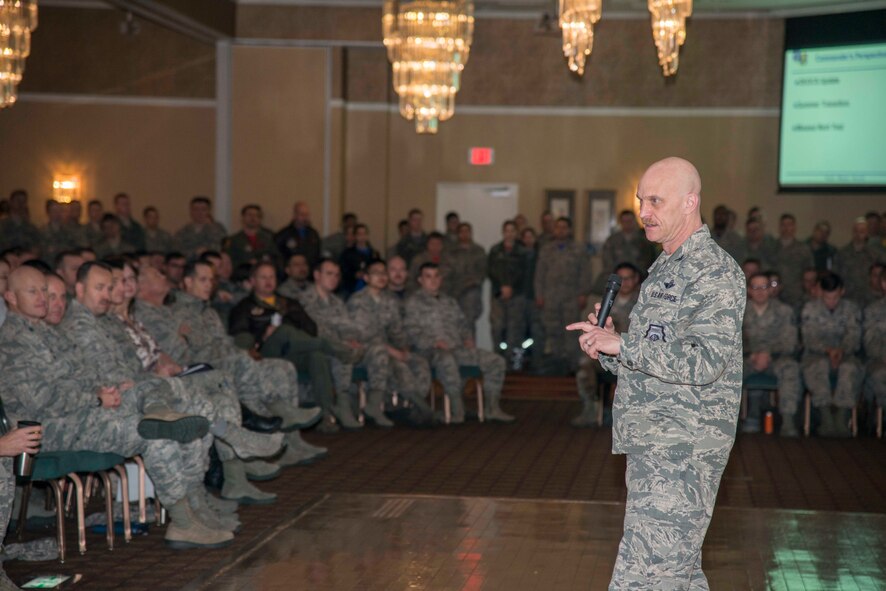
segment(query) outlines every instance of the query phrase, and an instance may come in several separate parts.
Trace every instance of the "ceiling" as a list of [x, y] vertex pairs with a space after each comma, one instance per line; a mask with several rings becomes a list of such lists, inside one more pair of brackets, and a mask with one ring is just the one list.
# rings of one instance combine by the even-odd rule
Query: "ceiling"
[[[743, 13], [776, 16], [793, 16], [855, 11], [886, 8], [886, 0], [694, 0], [694, 14], [732, 14]], [[477, 12], [511, 12], [520, 13], [545, 11], [557, 11], [557, 0], [474, 0]], [[234, 0], [237, 4], [264, 5], [358, 6], [380, 6], [383, 0]], [[647, 14], [647, 0], [602, 0], [604, 13], [633, 15]]]

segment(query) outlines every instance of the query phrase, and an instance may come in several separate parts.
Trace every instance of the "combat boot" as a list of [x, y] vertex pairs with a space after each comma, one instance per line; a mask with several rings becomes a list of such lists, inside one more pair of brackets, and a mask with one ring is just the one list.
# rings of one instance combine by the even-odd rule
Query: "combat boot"
[[833, 407], [829, 405], [819, 408], [820, 420], [820, 424], [816, 435], [823, 437], [831, 437], [834, 433], [834, 426]]
[[142, 418], [138, 424], [137, 431], [142, 438], [151, 440], [162, 439], [167, 439], [182, 443], [188, 443], [205, 436], [209, 432], [210, 422], [205, 417], [180, 414], [160, 405], [153, 405], [150, 409], [146, 408]]
[[282, 418], [282, 424], [281, 429], [286, 432], [304, 428], [312, 427], [320, 421], [322, 417], [322, 411], [319, 407], [307, 408], [301, 408], [295, 405], [281, 401], [277, 401], [267, 405], [273, 414]]
[[224, 435], [217, 435], [217, 437], [229, 445], [237, 456], [242, 459], [261, 458], [271, 456], [280, 451], [283, 444], [284, 434], [280, 433], [266, 434], [249, 431], [232, 424], [227, 424]]
[[377, 427], [389, 428], [394, 426], [393, 422], [389, 420], [385, 414], [383, 409], [385, 392], [381, 390], [370, 390], [368, 394], [366, 406], [363, 411], [365, 416], [375, 423]]
[[450, 396], [448, 393], [443, 394], [447, 396], [450, 401], [450, 424], [463, 424], [465, 420], [465, 411], [463, 399], [460, 392]]
[[166, 530], [165, 539], [167, 546], [176, 549], [205, 548], [220, 548], [230, 544], [234, 536], [230, 531], [223, 531], [212, 529], [203, 524], [194, 516], [187, 498], [183, 498], [167, 509], [171, 520]]
[[596, 415], [596, 408], [593, 400], [587, 401], [583, 401], [583, 405], [582, 412], [576, 417], [572, 419], [570, 423], [573, 427], [582, 428], [596, 426], [597, 422]]
[[224, 484], [221, 493], [223, 499], [233, 500], [244, 505], [260, 505], [271, 504], [276, 501], [277, 495], [273, 493], [268, 493], [261, 491], [247, 481], [244, 462], [238, 459], [223, 462], [224, 478]]
[[340, 426], [346, 430], [357, 430], [362, 428], [362, 424], [355, 418], [349, 402], [347, 393], [338, 395], [337, 405], [332, 410], [332, 411]]
[[340, 431], [340, 428], [335, 419], [335, 417], [330, 410], [330, 412], [324, 412], [323, 419], [316, 429], [319, 433], [328, 434], [334, 434]]
[[275, 479], [280, 475], [282, 471], [281, 467], [273, 463], [255, 459], [245, 462], [245, 470], [248, 480], [253, 481], [267, 481]]
[[223, 514], [221, 513], [233, 514], [237, 512], [239, 505], [236, 501], [232, 501], [219, 498], [207, 492], [205, 498], [211, 508], [218, 513]]
[[485, 401], [485, 420], [504, 423], [512, 423], [515, 421], [515, 417], [506, 413], [500, 408], [499, 402], [500, 396], [491, 396], [487, 394]]
[[851, 409], [838, 408], [836, 406], [833, 410], [834, 419], [833, 430], [833, 437], [840, 438], [847, 438], [851, 437], [851, 430], [850, 426], [851, 416]]
[[236, 533], [240, 530], [241, 524], [235, 513], [220, 513], [211, 508], [206, 497], [208, 496], [205, 489], [201, 486], [189, 492], [188, 499], [192, 513], [196, 519], [204, 525], [214, 530], [227, 531]]
[[275, 461], [276, 466], [287, 467], [299, 465], [309, 465], [326, 456], [327, 452], [326, 448], [313, 446], [302, 440], [299, 433], [297, 431], [286, 434], [287, 447], [282, 456]]

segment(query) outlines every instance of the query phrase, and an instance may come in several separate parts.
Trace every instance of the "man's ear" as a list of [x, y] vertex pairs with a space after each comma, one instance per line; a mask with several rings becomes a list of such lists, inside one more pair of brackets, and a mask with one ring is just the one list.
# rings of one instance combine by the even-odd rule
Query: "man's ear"
[[78, 300], [82, 299], [85, 293], [85, 288], [84, 284], [80, 282], [76, 282], [75, 285], [75, 295]]
[[700, 198], [698, 194], [694, 193], [688, 193], [685, 199], [684, 204], [686, 212], [690, 212], [694, 211], [698, 209], [699, 205]]

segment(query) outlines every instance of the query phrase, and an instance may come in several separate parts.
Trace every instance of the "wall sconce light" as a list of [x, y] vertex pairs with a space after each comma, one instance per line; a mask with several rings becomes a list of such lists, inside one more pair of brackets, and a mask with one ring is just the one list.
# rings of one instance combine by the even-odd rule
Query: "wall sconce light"
[[56, 176], [53, 181], [52, 188], [52, 198], [56, 201], [62, 203], [69, 203], [80, 198], [80, 181], [79, 177], [72, 175], [66, 175], [62, 176]]

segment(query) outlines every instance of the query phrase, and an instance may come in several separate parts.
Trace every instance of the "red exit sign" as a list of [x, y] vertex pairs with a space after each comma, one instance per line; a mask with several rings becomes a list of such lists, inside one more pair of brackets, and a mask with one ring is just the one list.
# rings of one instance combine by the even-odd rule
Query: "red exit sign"
[[489, 166], [493, 164], [494, 160], [494, 149], [490, 147], [473, 147], [469, 149], [469, 156], [468, 160], [470, 165], [477, 166]]

